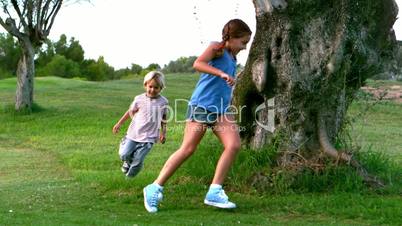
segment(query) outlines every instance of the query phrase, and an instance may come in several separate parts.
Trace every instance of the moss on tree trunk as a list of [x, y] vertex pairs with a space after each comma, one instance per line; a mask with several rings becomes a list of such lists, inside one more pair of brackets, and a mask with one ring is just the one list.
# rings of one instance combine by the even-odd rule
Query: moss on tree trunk
[[[364, 83], [366, 79], [382, 70], [382, 64], [392, 52], [392, 48], [396, 43], [392, 27], [396, 19], [398, 9], [394, 0], [303, 0], [288, 0], [286, 8], [263, 13], [258, 8], [261, 1], [255, 0], [254, 3], [257, 10], [257, 29], [244, 70], [239, 75], [237, 84], [234, 91], [233, 104], [237, 106], [248, 106], [242, 112], [240, 124], [246, 130], [241, 133], [244, 142], [257, 149], [270, 142], [270, 137], [280, 134], [285, 138], [281, 144], [281, 149], [316, 155], [322, 146], [319, 140], [319, 120], [321, 120], [330, 142], [333, 142], [343, 124], [346, 112], [356, 92]], [[273, 96], [275, 100], [275, 118], [269, 118], [267, 113], [261, 112], [255, 115], [255, 109]], [[257, 123], [255, 116], [259, 122], [265, 123], [270, 120], [274, 121], [276, 129], [274, 133], [264, 129]], [[267, 107], [262, 111], [268, 111]]]

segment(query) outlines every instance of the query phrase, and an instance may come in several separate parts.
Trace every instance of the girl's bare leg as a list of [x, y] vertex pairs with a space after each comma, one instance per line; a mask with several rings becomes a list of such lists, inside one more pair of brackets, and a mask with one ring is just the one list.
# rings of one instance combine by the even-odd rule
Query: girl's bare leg
[[212, 184], [218, 184], [222, 185], [231, 166], [232, 165], [241, 146], [241, 142], [239, 133], [239, 129], [237, 125], [232, 117], [228, 115], [224, 115], [219, 118], [217, 123], [213, 129], [214, 134], [219, 138], [224, 147], [224, 149], [218, 162], [216, 167], [214, 176]]
[[171, 155], [164, 165], [158, 177], [154, 182], [162, 186], [166, 183], [166, 182], [174, 173], [180, 166], [185, 160], [193, 154], [205, 133], [206, 132], [207, 126], [203, 124], [195, 122], [188, 121], [185, 128], [184, 135], [181, 147], [175, 152]]

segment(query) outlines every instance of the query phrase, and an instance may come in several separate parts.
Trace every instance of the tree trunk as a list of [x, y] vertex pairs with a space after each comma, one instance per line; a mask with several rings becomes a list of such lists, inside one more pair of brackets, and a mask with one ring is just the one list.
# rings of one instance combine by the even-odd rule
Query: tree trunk
[[[320, 149], [326, 152], [325, 147], [333, 142], [342, 126], [346, 112], [356, 92], [363, 84], [366, 79], [381, 70], [382, 61], [387, 54], [392, 52], [392, 46], [396, 44], [392, 26], [396, 19], [398, 9], [394, 0], [287, 0], [254, 0], [257, 17], [257, 29], [244, 70], [239, 74], [237, 84], [234, 91], [233, 104], [237, 106], [248, 106], [240, 113], [239, 124], [244, 130], [241, 134], [244, 142], [255, 148], [259, 148], [270, 142], [273, 136], [281, 135], [281, 149], [290, 152], [304, 153], [311, 156], [318, 154]], [[287, 161], [287, 157], [283, 156], [283, 161]], [[270, 122], [274, 126], [267, 126]], [[277, 128], [272, 132], [273, 127]], [[269, 106], [269, 101], [273, 107]]]
[[24, 40], [19, 40], [22, 50], [22, 54], [20, 59], [18, 63], [17, 74], [17, 79], [16, 100], [15, 109], [18, 111], [26, 110], [30, 111], [32, 107], [33, 101], [34, 79], [35, 68], [34, 65], [34, 49], [29, 39]]

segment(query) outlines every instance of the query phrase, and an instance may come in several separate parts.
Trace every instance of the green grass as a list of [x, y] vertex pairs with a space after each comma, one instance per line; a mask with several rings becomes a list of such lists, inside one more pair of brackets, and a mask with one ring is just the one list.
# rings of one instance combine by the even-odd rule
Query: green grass
[[387, 154], [400, 163], [402, 163], [402, 104], [397, 104], [387, 101], [382, 101], [367, 109], [367, 102], [357, 102], [353, 104], [349, 110], [351, 120], [354, 121], [350, 131], [356, 142], [360, 143], [363, 147], [363, 149], [368, 149], [370, 148]]
[[[258, 156], [251, 160], [243, 149], [232, 171], [227, 186], [231, 198], [238, 204], [238, 208], [232, 211], [217, 210], [203, 205], [203, 198], [213, 173], [216, 154], [220, 152], [221, 145], [209, 131], [194, 156], [180, 168], [166, 186], [160, 211], [156, 214], [148, 214], [143, 207], [142, 188], [155, 179], [167, 157], [179, 147], [183, 135], [182, 124], [170, 122], [166, 145], [156, 144], [147, 158], [142, 172], [134, 180], [126, 180], [119, 170], [120, 163], [117, 152], [119, 142], [127, 128], [127, 122], [119, 135], [113, 135], [111, 129], [127, 108], [133, 97], [143, 91], [142, 82], [139, 78], [119, 81], [93, 82], [48, 77], [35, 79], [35, 101], [38, 107], [34, 113], [26, 115], [17, 114], [12, 111], [16, 82], [15, 78], [0, 80], [0, 225], [180, 225], [382, 225], [402, 225], [402, 217], [398, 209], [402, 209], [402, 197], [396, 192], [382, 194], [364, 191], [344, 192], [304, 192], [279, 194], [240, 189], [236, 186], [245, 184], [242, 177], [232, 178], [241, 171], [253, 171], [246, 167], [261, 160]], [[402, 130], [402, 106], [387, 102], [381, 102], [368, 110], [364, 115], [353, 122], [352, 134], [365, 150], [385, 153], [400, 163], [402, 162]], [[176, 98], [188, 99], [196, 83], [197, 75], [175, 75], [167, 75], [167, 88], [163, 94], [173, 103]], [[351, 117], [359, 114], [365, 102], [353, 103], [350, 113]], [[183, 119], [186, 103], [179, 103], [177, 118]], [[205, 168], [199, 170], [200, 160], [205, 161]]]

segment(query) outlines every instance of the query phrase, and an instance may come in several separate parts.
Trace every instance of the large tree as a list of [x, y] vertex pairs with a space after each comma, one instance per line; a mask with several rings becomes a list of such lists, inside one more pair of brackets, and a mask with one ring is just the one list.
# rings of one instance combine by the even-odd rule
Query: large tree
[[16, 101], [15, 106], [16, 110], [31, 109], [33, 101], [34, 79], [35, 70], [34, 61], [35, 51], [46, 41], [55, 19], [63, 3], [63, 0], [0, 0], [0, 5], [3, 11], [0, 15], [0, 23], [8, 33], [17, 38], [22, 51], [22, 53], [17, 68], [17, 78]]
[[355, 166], [367, 182], [373, 181], [349, 154], [337, 150], [332, 146], [343, 125], [346, 112], [356, 92], [364, 83], [367, 78], [381, 71], [383, 63], [388, 56], [392, 54], [395, 37], [392, 27], [396, 19], [398, 9], [394, 0], [275, 0], [254, 0], [257, 24], [256, 32], [244, 71], [240, 74], [234, 92], [234, 104], [238, 106], [248, 106], [241, 111], [240, 125], [246, 129], [242, 134], [243, 141], [256, 148], [262, 147], [280, 134], [282, 155], [278, 161], [283, 165], [292, 164], [299, 159], [307, 160], [315, 157], [322, 153], [337, 159], [344, 160]]

